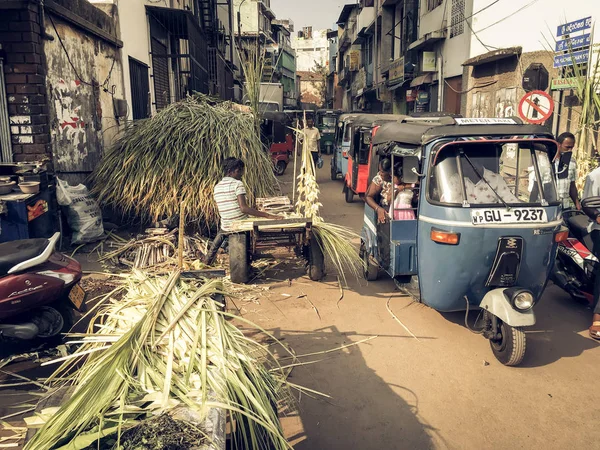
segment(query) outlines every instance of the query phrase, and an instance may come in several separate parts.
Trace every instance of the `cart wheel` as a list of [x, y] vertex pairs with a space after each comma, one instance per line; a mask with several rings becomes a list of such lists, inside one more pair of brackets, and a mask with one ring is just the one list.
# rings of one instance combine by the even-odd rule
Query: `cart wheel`
[[275, 174], [278, 176], [282, 176], [285, 172], [287, 165], [285, 161], [278, 161], [276, 165], [275, 166]]
[[345, 195], [345, 201], [348, 203], [352, 203], [354, 199], [354, 193], [350, 187], [346, 186]]
[[242, 284], [247, 282], [249, 277], [248, 239], [246, 233], [236, 233], [229, 236], [229, 243], [230, 275], [232, 283]]
[[379, 266], [375, 260], [369, 254], [364, 247], [364, 244], [361, 243], [361, 249], [360, 251], [364, 266], [363, 267], [363, 272], [364, 278], [368, 281], [375, 281], [378, 279], [379, 271]]
[[310, 240], [308, 255], [308, 263], [307, 270], [309, 277], [312, 281], [319, 281], [325, 276], [324, 269], [324, 257], [322, 249], [315, 238], [313, 236]]
[[490, 345], [495, 357], [503, 364], [507, 366], [515, 366], [521, 363], [524, 357], [526, 349], [526, 336], [521, 327], [512, 327], [504, 323], [499, 321], [499, 335], [497, 339], [490, 339]]

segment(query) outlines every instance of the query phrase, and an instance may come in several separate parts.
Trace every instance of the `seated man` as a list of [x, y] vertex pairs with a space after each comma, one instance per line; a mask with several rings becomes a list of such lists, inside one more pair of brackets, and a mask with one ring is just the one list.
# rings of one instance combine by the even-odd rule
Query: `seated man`
[[214, 197], [221, 219], [221, 224], [219, 232], [213, 241], [206, 257], [204, 263], [209, 266], [213, 264], [219, 250], [232, 230], [232, 225], [234, 221], [244, 219], [250, 216], [274, 219], [281, 219], [282, 217], [259, 211], [247, 205], [246, 198], [246, 189], [241, 179], [244, 173], [245, 165], [242, 160], [235, 158], [227, 158], [223, 163], [224, 178], [214, 187]]

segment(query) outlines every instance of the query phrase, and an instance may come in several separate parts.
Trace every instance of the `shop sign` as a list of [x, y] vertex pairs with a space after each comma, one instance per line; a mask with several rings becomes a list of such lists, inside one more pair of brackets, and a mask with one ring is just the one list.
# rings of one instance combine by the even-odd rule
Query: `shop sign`
[[359, 69], [359, 65], [360, 51], [358, 50], [353, 50], [349, 52], [350, 60], [350, 71], [358, 71]]
[[419, 91], [417, 95], [417, 102], [420, 104], [425, 104], [429, 102], [429, 92], [425, 91]]
[[404, 80], [404, 57], [400, 57], [392, 62], [390, 65], [389, 72], [388, 83], [392, 83]]
[[576, 77], [569, 77], [567, 78], [560, 78], [552, 79], [551, 84], [551, 90], [559, 90], [576, 89], [578, 86]]
[[422, 72], [435, 72], [436, 70], [436, 56], [435, 52], [424, 51], [423, 53], [422, 51]]

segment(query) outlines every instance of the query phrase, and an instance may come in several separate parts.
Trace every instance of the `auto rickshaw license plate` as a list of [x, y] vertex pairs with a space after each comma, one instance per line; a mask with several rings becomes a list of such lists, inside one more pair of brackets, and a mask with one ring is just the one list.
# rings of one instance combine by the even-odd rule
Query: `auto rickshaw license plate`
[[71, 302], [78, 310], [82, 308], [81, 307], [85, 299], [86, 294], [83, 288], [78, 284], [76, 284], [71, 290], [68, 296], [68, 297]]
[[542, 208], [514, 208], [510, 209], [498, 208], [490, 208], [488, 209], [476, 209], [471, 211], [472, 221], [473, 225], [500, 224], [536, 223], [547, 223], [548, 221], [546, 211]]

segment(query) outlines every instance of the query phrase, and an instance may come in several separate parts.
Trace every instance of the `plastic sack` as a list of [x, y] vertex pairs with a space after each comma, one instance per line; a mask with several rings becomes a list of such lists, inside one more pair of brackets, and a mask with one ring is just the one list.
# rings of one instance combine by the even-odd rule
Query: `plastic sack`
[[321, 156], [319, 156], [317, 160], [317, 168], [320, 169], [323, 167], [324, 163], [324, 162]]
[[82, 244], [94, 242], [98, 240], [104, 236], [104, 229], [102, 221], [102, 214], [98, 202], [91, 196], [87, 187], [82, 184], [75, 186], [70, 186], [67, 182], [57, 178], [57, 202], [66, 211], [67, 221], [73, 233], [72, 240], [72, 244]]

